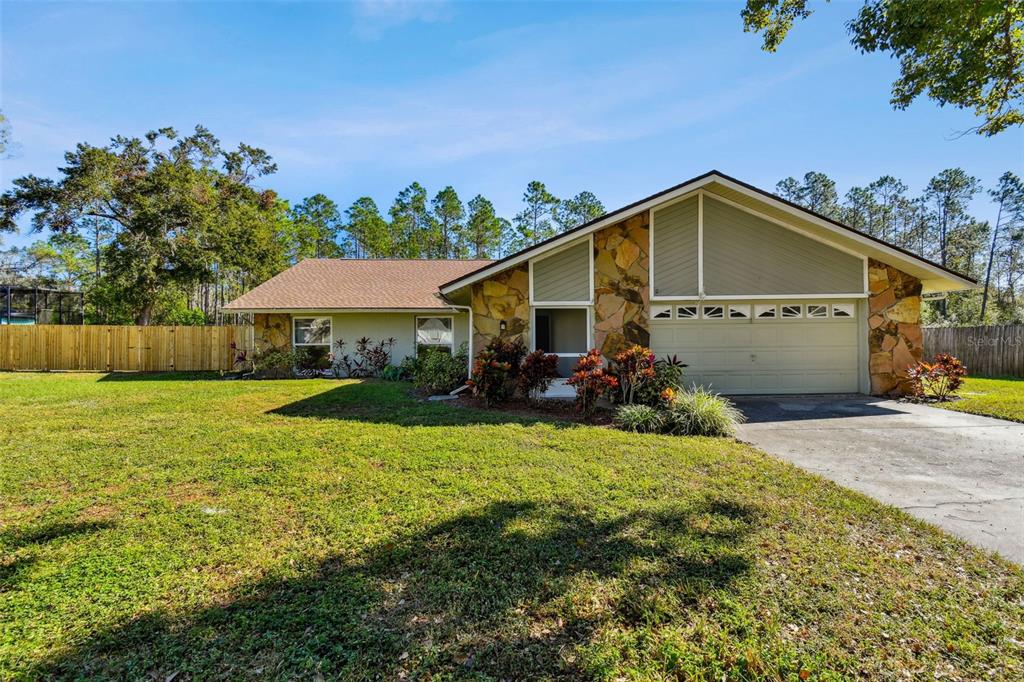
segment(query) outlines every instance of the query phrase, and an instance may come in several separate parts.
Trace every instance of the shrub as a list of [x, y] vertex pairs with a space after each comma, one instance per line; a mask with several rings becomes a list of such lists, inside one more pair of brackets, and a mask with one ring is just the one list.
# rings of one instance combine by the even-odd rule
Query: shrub
[[467, 382], [475, 395], [483, 398], [486, 405], [490, 406], [505, 401], [512, 395], [520, 366], [527, 351], [521, 339], [505, 339], [497, 337], [492, 339], [478, 355], [474, 363], [472, 374]]
[[639, 433], [659, 433], [664, 426], [665, 420], [664, 411], [651, 406], [639, 404], [625, 404], [618, 408], [615, 415], [615, 422], [618, 427], [624, 430]]
[[610, 391], [614, 390], [618, 384], [617, 379], [605, 370], [599, 349], [591, 349], [586, 355], [581, 357], [577, 363], [572, 374], [566, 382], [576, 389], [576, 404], [581, 413], [585, 416], [590, 416], [595, 408], [598, 399]]
[[711, 436], [730, 437], [735, 435], [737, 425], [746, 419], [742, 413], [728, 400], [703, 388], [694, 386], [690, 391], [678, 392], [667, 406], [664, 432], [676, 435], [697, 436]]
[[262, 351], [256, 351], [250, 352], [240, 351], [236, 359], [236, 365], [242, 364], [260, 378], [286, 378], [293, 377], [297, 358], [295, 352], [282, 350], [275, 348], [268, 348]]
[[488, 347], [481, 351], [474, 362], [472, 374], [467, 383], [472, 388], [473, 394], [483, 398], [485, 405], [490, 406], [500, 403], [507, 399], [511, 393], [511, 376], [512, 368], [511, 363], [500, 361], [496, 351]]
[[940, 353], [933, 358], [932, 363], [920, 362], [907, 371], [912, 393], [916, 397], [922, 399], [928, 398], [940, 401], [945, 401], [950, 399], [962, 385], [964, 379], [967, 375], [967, 370], [960, 360], [950, 354]]
[[344, 353], [344, 349], [348, 344], [343, 338], [335, 342], [337, 349], [335, 356], [334, 367], [336, 375], [353, 378], [372, 377], [380, 377], [386, 368], [391, 365], [391, 353], [396, 341], [395, 337], [384, 339], [375, 344], [367, 337], [362, 337], [356, 341], [354, 356]]
[[527, 350], [522, 340], [518, 337], [511, 339], [504, 339], [499, 337], [491, 340], [485, 348], [495, 353], [495, 359], [499, 362], [509, 364], [511, 369], [510, 379], [515, 379], [527, 353]]
[[412, 379], [417, 387], [432, 394], [448, 393], [466, 383], [467, 373], [468, 354], [465, 343], [455, 355], [440, 349], [434, 348], [425, 349], [416, 362]]
[[416, 375], [419, 370], [420, 364], [419, 358], [412, 356], [408, 356], [403, 359], [398, 368], [400, 369], [402, 380], [414, 380]]
[[654, 376], [638, 388], [633, 402], [654, 406], [666, 401], [665, 393], [679, 393], [683, 388], [683, 379], [684, 369], [687, 365], [681, 362], [676, 355], [657, 360], [654, 364]]
[[557, 377], [558, 355], [547, 354], [542, 350], [538, 350], [529, 354], [524, 358], [518, 374], [517, 385], [521, 395], [528, 400], [533, 400], [548, 389], [553, 379]]
[[611, 372], [616, 378], [618, 383], [617, 401], [627, 405], [635, 402], [638, 392], [655, 377], [655, 356], [648, 348], [637, 345], [633, 346], [616, 354], [613, 359], [614, 363]]
[[328, 346], [305, 346], [297, 348], [294, 352], [294, 365], [296, 369], [305, 374], [319, 374], [330, 368], [333, 359]]

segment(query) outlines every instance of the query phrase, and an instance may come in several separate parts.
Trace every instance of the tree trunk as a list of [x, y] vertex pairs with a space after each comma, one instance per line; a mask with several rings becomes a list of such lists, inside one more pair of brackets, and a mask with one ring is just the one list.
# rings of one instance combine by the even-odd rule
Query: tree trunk
[[997, 220], [994, 227], [987, 265], [979, 323], [984, 324], [986, 309], [989, 296], [989, 287], [994, 256], [1001, 219], [1002, 203], [1001, 201], [999, 207], [997, 214]]
[[150, 325], [154, 305], [151, 303], [147, 303], [139, 312], [136, 318], [136, 324], [140, 326], [146, 326]]

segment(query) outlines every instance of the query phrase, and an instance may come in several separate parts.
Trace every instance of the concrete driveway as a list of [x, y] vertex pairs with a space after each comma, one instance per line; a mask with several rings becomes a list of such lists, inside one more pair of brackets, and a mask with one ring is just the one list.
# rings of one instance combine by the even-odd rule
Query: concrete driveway
[[749, 420], [740, 429], [739, 437], [780, 458], [900, 508], [917, 517], [933, 523], [981, 547], [997, 551], [1020, 564], [1024, 564], [1024, 424], [858, 395], [854, 396], [738, 397], [733, 399]]

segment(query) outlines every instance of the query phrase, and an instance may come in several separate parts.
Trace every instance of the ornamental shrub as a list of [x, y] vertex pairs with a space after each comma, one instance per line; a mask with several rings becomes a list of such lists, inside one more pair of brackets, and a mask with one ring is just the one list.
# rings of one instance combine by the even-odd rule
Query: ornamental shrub
[[735, 435], [737, 426], [745, 420], [744, 416], [728, 399], [712, 393], [702, 387], [695, 386], [689, 391], [679, 392], [667, 406], [665, 414], [665, 423], [664, 432], [676, 435], [731, 437]]
[[511, 394], [513, 386], [511, 379], [512, 367], [510, 363], [499, 359], [499, 353], [489, 346], [481, 351], [474, 362], [472, 373], [467, 383], [471, 387], [473, 394], [483, 398], [485, 405], [492, 406], [506, 400]]
[[650, 349], [639, 345], [634, 345], [629, 348], [618, 353], [614, 356], [611, 371], [618, 383], [618, 389], [615, 394], [616, 401], [627, 405], [635, 402], [639, 391], [655, 377], [655, 356]]
[[558, 361], [558, 356], [553, 354], [547, 354], [542, 350], [538, 350], [529, 354], [524, 358], [517, 377], [517, 384], [520, 394], [528, 400], [534, 400], [541, 394], [548, 389], [553, 379], [557, 377]]
[[621, 406], [616, 410], [615, 423], [620, 429], [638, 433], [660, 433], [665, 423], [665, 414], [663, 410], [655, 407], [639, 404], [627, 404]]
[[967, 375], [967, 370], [960, 360], [953, 356], [945, 353], [938, 353], [931, 362], [920, 362], [907, 371], [911, 389], [914, 396], [920, 399], [931, 399], [939, 401], [946, 401], [953, 397], [962, 385], [964, 379]]
[[656, 360], [653, 367], [654, 376], [639, 387], [636, 393], [634, 402], [652, 406], [656, 406], [663, 402], [672, 400], [670, 395], [667, 399], [665, 394], [674, 394], [683, 391], [683, 379], [684, 369], [687, 365], [681, 362], [677, 356], [673, 355]]
[[417, 388], [428, 392], [432, 395], [449, 393], [460, 386], [465, 384], [467, 380], [468, 353], [466, 343], [454, 355], [444, 350], [437, 348], [428, 348], [424, 349], [415, 363], [415, 367], [412, 379]]
[[585, 416], [590, 416], [596, 407], [597, 400], [610, 391], [614, 391], [618, 384], [617, 379], [605, 369], [601, 353], [598, 349], [592, 349], [585, 355], [580, 357], [567, 383], [575, 388], [577, 409]]
[[477, 355], [470, 378], [466, 383], [472, 388], [473, 394], [484, 399], [485, 405], [490, 406], [506, 401], [514, 392], [519, 369], [526, 354], [526, 347], [520, 338], [505, 339], [500, 337], [494, 337]]

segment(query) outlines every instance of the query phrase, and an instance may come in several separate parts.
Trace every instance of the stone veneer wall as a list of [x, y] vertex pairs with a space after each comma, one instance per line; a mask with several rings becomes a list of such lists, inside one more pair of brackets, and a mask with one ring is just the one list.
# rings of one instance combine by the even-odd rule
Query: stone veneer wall
[[282, 350], [289, 350], [291, 346], [291, 318], [289, 314], [257, 313], [254, 317], [254, 339], [257, 352], [262, 352], [270, 348], [276, 348]]
[[594, 235], [594, 342], [606, 358], [610, 358], [625, 347], [635, 344], [646, 346], [650, 345], [649, 307], [649, 212], [645, 212], [598, 231]]
[[869, 293], [869, 332], [868, 339], [871, 392], [875, 395], [898, 395], [907, 393], [906, 369], [921, 360], [923, 355], [923, 337], [920, 322], [920, 316], [922, 285], [920, 280], [874, 259], [870, 259], [868, 265]]
[[[499, 336], [507, 338], [519, 337], [525, 344], [529, 344], [528, 332], [530, 315], [528, 266], [524, 264], [501, 272], [486, 280], [472, 285], [473, 332], [473, 353], [477, 353], [492, 339]], [[503, 332], [500, 327], [502, 321], [506, 323], [506, 328]]]

